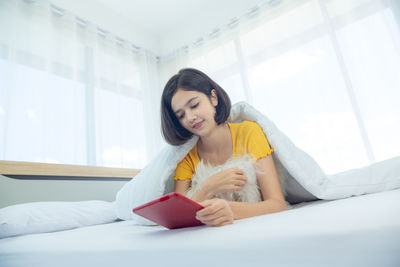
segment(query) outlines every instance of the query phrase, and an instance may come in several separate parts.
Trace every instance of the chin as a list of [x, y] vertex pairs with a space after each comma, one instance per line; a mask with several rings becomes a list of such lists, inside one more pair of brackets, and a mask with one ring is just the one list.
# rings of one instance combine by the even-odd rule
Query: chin
[[201, 129], [195, 130], [196, 132], [195, 134], [201, 137], [206, 137], [210, 135], [211, 135], [211, 134], [215, 129], [217, 125], [212, 125], [210, 126], [209, 124], [203, 123], [203, 127]]

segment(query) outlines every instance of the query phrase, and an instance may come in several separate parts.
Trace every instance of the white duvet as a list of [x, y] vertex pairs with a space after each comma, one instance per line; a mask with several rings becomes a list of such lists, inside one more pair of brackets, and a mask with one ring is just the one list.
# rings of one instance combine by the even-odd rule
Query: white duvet
[[[390, 159], [362, 168], [331, 175], [326, 175], [313, 158], [293, 144], [290, 139], [277, 128], [272, 121], [245, 102], [240, 102], [233, 105], [229, 119], [232, 122], [248, 120], [257, 122], [262, 128], [274, 150], [273, 155], [279, 175], [287, 182], [284, 189], [287, 200], [297, 203], [317, 198], [329, 200], [338, 199], [400, 188], [400, 157]], [[199, 138], [195, 136], [186, 143], [180, 146], [167, 146], [133, 179], [129, 182], [116, 194], [116, 209], [118, 217], [125, 220], [134, 219], [141, 224], [148, 225], [153, 223], [132, 213], [133, 208], [159, 197], [168, 192], [172, 191], [173, 182], [170, 178], [179, 162], [183, 159], [196, 143]]]

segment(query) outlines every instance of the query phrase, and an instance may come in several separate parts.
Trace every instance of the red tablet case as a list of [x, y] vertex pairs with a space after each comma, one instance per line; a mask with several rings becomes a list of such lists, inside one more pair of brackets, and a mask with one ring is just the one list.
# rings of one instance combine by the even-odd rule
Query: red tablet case
[[173, 229], [180, 228], [203, 225], [203, 223], [199, 221], [195, 218], [197, 211], [204, 208], [203, 206], [192, 200], [176, 192], [172, 192], [157, 199], [137, 207], [133, 209], [133, 212], [152, 221], [169, 229]]

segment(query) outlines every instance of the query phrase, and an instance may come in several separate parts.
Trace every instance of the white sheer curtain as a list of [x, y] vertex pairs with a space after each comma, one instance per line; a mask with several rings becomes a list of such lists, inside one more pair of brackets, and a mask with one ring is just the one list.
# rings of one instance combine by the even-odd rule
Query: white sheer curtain
[[184, 67], [196, 67], [209, 74], [226, 89], [234, 102], [245, 100], [267, 115], [300, 147], [312, 155], [327, 173], [332, 173], [362, 166], [373, 162], [400, 155], [400, 65], [399, 2], [394, 0], [296, 0], [264, 1], [259, 7], [215, 31], [156, 63], [156, 58], [144, 49], [139, 50], [86, 22], [56, 8], [47, 1], [0, 0], [0, 160], [11, 160], [138, 168], [142, 168], [164, 143], [161, 137], [159, 108], [161, 91], [168, 78]]
[[400, 155], [400, 104], [400, 46], [399, 21], [395, 16], [399, 14], [397, 1], [363, 0], [287, 0], [285, 1], [268, 1], [250, 14], [243, 15], [237, 23], [233, 22], [220, 28], [211, 35], [202, 37], [196, 42], [176, 51], [172, 57], [166, 58], [159, 64], [160, 78], [162, 84], [182, 67], [193, 67], [201, 69], [215, 79], [230, 94], [233, 103], [245, 99], [266, 115], [300, 147], [312, 155], [328, 174], [362, 166], [392, 157]]
[[160, 140], [159, 132], [154, 131], [157, 126], [153, 119], [155, 111], [148, 108], [150, 87], [157, 87], [157, 83], [148, 82], [157, 79], [156, 58], [142, 49], [137, 51], [122, 40], [117, 40], [93, 25], [56, 8], [46, 1], [29, 1], [12, 0], [0, 2], [0, 159], [7, 160], [62, 163], [69, 164], [142, 168], [156, 150], [157, 144], [154, 140]]

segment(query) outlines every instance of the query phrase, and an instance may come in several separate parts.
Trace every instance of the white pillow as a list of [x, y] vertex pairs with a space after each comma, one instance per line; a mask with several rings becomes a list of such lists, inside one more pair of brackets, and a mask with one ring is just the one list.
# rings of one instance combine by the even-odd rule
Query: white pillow
[[114, 202], [109, 202], [103, 201], [94, 200], [90, 201], [68, 202], [36, 202], [13, 205], [0, 209], [0, 238], [26, 234], [51, 232], [76, 228], [85, 226], [108, 223], [117, 220], [115, 211]]

